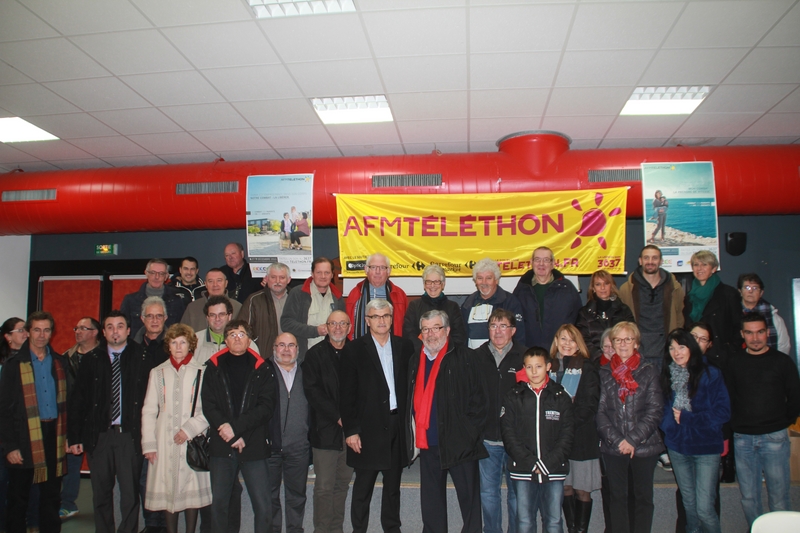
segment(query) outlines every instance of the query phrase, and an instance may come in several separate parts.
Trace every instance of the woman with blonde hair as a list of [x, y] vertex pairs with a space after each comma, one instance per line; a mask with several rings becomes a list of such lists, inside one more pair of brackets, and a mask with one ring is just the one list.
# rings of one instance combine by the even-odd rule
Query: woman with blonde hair
[[186, 459], [187, 442], [208, 429], [208, 422], [203, 415], [201, 396], [202, 375], [205, 367], [192, 356], [197, 344], [197, 339], [191, 327], [183, 324], [174, 324], [167, 331], [164, 338], [164, 344], [170, 355], [168, 360], [151, 371], [142, 412], [142, 452], [150, 464], [148, 471], [144, 507], [151, 511], [165, 511], [167, 533], [177, 533], [179, 512], [183, 511], [185, 516], [186, 533], [194, 533], [199, 509], [211, 504], [210, 472], [197, 472], [189, 466]]
[[595, 421], [600, 395], [600, 385], [597, 365], [590, 360], [587, 347], [579, 330], [571, 324], [564, 324], [557, 330], [550, 349], [552, 361], [550, 378], [560, 383], [572, 399], [575, 428], [575, 435], [569, 457], [569, 473], [564, 483], [564, 497], [562, 505], [568, 533], [584, 533], [588, 531], [592, 508], [591, 492], [601, 488], [601, 477], [597, 431]]
[[605, 270], [598, 270], [592, 274], [586, 305], [579, 310], [576, 325], [582, 334], [589, 349], [592, 360], [596, 361], [602, 356], [603, 350], [601, 337], [604, 331], [623, 321], [634, 322], [634, 316], [630, 308], [620, 299], [616, 284], [610, 273]]

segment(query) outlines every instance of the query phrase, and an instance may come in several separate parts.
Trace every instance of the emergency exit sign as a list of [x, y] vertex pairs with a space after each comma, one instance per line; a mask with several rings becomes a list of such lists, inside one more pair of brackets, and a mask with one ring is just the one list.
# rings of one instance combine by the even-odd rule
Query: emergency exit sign
[[118, 255], [118, 244], [97, 244], [95, 248], [95, 255], [97, 256], [114, 255]]

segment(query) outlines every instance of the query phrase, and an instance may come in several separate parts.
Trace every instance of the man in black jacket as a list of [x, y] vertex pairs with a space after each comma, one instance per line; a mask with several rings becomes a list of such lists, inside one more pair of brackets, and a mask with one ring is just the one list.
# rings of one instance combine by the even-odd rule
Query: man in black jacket
[[160, 296], [165, 304], [166, 323], [164, 327], [167, 328], [173, 324], [178, 323], [185, 310], [184, 301], [179, 297], [175, 288], [164, 284], [169, 276], [167, 262], [162, 259], [154, 258], [148, 262], [144, 272], [148, 280], [141, 285], [138, 291], [127, 294], [123, 299], [120, 310], [127, 318], [132, 331], [136, 334], [144, 325], [141, 317], [142, 311], [142, 305], [146, 298], [153, 296]]
[[449, 472], [456, 490], [463, 522], [462, 532], [480, 533], [482, 525], [481, 514], [480, 481], [478, 461], [489, 456], [483, 444], [483, 432], [487, 415], [487, 398], [484, 379], [481, 375], [480, 358], [469, 348], [449, 341], [449, 320], [445, 311], [433, 310], [421, 316], [420, 325], [423, 347], [412, 356], [409, 365], [409, 403], [414, 422], [409, 427], [414, 440], [409, 443], [409, 452], [418, 447], [420, 455], [420, 490], [422, 519], [425, 532], [444, 533], [448, 532], [446, 491], [447, 473]]
[[355, 470], [351, 508], [351, 520], [354, 533], [365, 533], [368, 529], [370, 504], [375, 482], [379, 473], [383, 474], [383, 487], [381, 513], [381, 525], [385, 532], [399, 533], [400, 529], [400, 483], [402, 470], [408, 463], [404, 433], [407, 399], [407, 366], [413, 347], [408, 340], [392, 335], [393, 306], [385, 299], [373, 299], [367, 303], [364, 313], [369, 333], [346, 345], [342, 354], [340, 373], [340, 407], [343, 430], [347, 446], [347, 464]]
[[246, 300], [249, 295], [261, 289], [260, 283], [261, 279], [253, 279], [249, 263], [245, 260], [244, 246], [240, 243], [229, 243], [224, 250], [224, 255], [226, 264], [219, 268], [226, 276], [228, 283], [227, 288], [229, 297], [242, 303]]
[[305, 395], [310, 406], [310, 435], [315, 473], [313, 503], [314, 514], [313, 519], [315, 532], [334, 533], [343, 529], [345, 503], [353, 470], [346, 462], [346, 455], [339, 404], [339, 373], [341, 352], [347, 343], [351, 325], [346, 312], [336, 310], [329, 315], [326, 322], [327, 334], [324, 340], [308, 350], [302, 366]]
[[229, 505], [233, 486], [241, 470], [253, 508], [255, 533], [268, 533], [272, 528], [268, 459], [270, 452], [266, 431], [275, 405], [275, 374], [272, 364], [250, 349], [252, 331], [247, 321], [235, 320], [228, 323], [224, 331], [227, 347], [210, 358], [206, 365], [202, 391], [203, 412], [209, 423], [210, 444], [209, 448], [211, 481], [213, 499], [212, 506], [213, 532], [228, 531]]
[[[143, 458], [141, 450], [141, 413], [150, 371], [155, 366], [139, 345], [129, 340], [130, 328], [126, 315], [114, 309], [103, 321], [104, 342], [98, 349], [88, 353], [81, 360], [75, 392], [69, 403], [68, 439], [71, 453], [78, 454], [86, 451], [91, 472], [95, 525], [97, 533], [136, 533], [138, 529], [139, 505], [139, 483]], [[113, 492], [115, 481], [119, 481], [121, 522], [117, 531], [114, 521], [114, 503]]]

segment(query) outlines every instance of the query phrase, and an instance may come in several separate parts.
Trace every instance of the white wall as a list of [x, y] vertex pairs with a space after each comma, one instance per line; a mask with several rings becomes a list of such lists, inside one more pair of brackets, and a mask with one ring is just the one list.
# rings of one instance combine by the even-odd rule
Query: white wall
[[24, 319], [28, 316], [27, 304], [28, 298], [30, 252], [31, 248], [31, 236], [0, 236], [0, 322], [14, 315]]

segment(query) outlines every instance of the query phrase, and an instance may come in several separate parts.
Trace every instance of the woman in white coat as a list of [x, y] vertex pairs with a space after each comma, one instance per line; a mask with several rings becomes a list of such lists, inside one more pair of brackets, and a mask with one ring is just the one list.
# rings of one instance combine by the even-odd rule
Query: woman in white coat
[[151, 371], [145, 400], [142, 412], [142, 450], [145, 457], [150, 463], [147, 479], [145, 506], [150, 511], [165, 511], [167, 529], [168, 533], [177, 533], [179, 512], [185, 512], [186, 533], [193, 533], [197, 522], [198, 510], [211, 503], [210, 477], [208, 472], [198, 472], [191, 469], [186, 462], [186, 442], [206, 430], [209, 425], [202, 412], [201, 393], [197, 395], [197, 403], [192, 417], [192, 405], [197, 388], [202, 385], [203, 365], [192, 358], [198, 341], [192, 328], [182, 323], [170, 326], [163, 341], [170, 353], [169, 359]]

